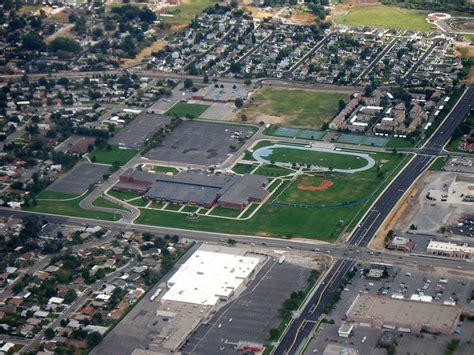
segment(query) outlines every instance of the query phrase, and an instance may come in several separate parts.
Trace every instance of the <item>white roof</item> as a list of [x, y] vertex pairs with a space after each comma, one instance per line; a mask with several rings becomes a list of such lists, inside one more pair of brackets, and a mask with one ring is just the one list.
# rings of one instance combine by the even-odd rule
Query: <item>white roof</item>
[[451, 243], [435, 241], [431, 240], [427, 248], [428, 250], [437, 251], [461, 252], [470, 253], [474, 253], [474, 247], [472, 247], [465, 245], [458, 245], [454, 243]]
[[244, 281], [253, 271], [259, 262], [259, 258], [226, 253], [197, 250], [179, 269], [168, 281], [169, 291], [161, 298], [164, 300], [176, 301], [204, 305], [214, 305], [218, 302], [220, 297], [229, 297]]
[[64, 300], [63, 298], [55, 297], [51, 297], [48, 302], [48, 304], [62, 304]]

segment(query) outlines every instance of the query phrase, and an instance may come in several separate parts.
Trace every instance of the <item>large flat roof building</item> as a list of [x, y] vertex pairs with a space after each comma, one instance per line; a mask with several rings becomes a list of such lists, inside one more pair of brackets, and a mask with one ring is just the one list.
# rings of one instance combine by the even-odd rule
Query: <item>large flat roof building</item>
[[461, 308], [454, 306], [449, 306], [438, 304], [396, 299], [364, 294], [357, 296], [353, 303], [347, 312], [347, 320], [358, 323], [362, 325], [380, 329], [382, 328], [395, 329], [406, 332], [410, 332], [418, 334], [424, 331], [433, 333], [452, 334], [457, 326], [461, 312]]
[[200, 249], [191, 256], [167, 282], [169, 290], [163, 297], [162, 300], [169, 300], [204, 305], [214, 306], [221, 300], [228, 300], [240, 287], [244, 286], [251, 276], [259, 263], [260, 259], [256, 257], [250, 257], [232, 253], [228, 248], [223, 248], [221, 252], [208, 251]]
[[161, 200], [174, 203], [197, 205], [208, 208], [217, 203], [220, 206], [229, 208], [242, 209], [252, 202], [260, 202], [268, 195], [268, 191], [264, 188], [268, 182], [267, 178], [263, 176], [245, 174], [241, 175], [210, 174], [199, 171], [185, 171], [173, 176], [163, 175], [161, 174], [157, 176], [156, 181], [152, 184], [145, 197], [152, 200]]

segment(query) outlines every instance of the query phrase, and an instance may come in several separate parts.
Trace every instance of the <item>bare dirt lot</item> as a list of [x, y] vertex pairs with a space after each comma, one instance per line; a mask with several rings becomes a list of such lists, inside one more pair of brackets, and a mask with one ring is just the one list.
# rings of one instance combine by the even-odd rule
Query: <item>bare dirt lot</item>
[[314, 23], [316, 17], [313, 15], [309, 13], [303, 12], [295, 12], [290, 18], [290, 20], [297, 24], [308, 25]]
[[131, 59], [122, 59], [123, 65], [126, 66], [131, 66], [141, 62], [145, 57], [149, 56], [154, 52], [156, 52], [162, 49], [166, 46], [167, 42], [163, 40], [159, 39], [151, 44], [151, 45], [143, 49], [135, 58]]
[[328, 189], [334, 185], [334, 182], [329, 180], [323, 180], [319, 186], [313, 186], [307, 185], [303, 182], [298, 185], [297, 188], [298, 190], [311, 191], [323, 191]]

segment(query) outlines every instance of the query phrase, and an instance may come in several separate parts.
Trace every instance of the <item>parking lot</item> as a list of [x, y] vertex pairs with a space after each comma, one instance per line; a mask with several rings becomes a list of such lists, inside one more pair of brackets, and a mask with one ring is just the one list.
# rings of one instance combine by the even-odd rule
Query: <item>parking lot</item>
[[269, 261], [257, 275], [255, 279], [239, 298], [227, 305], [215, 314], [209, 323], [201, 325], [185, 346], [183, 352], [188, 354], [192, 353], [199, 354], [230, 353], [237, 352], [233, 346], [240, 341], [248, 341], [258, 343], [268, 342], [270, 329], [277, 327], [280, 321], [278, 310], [291, 293], [305, 287], [310, 273], [309, 269], [298, 267], [287, 263], [279, 264], [274, 261]]
[[[346, 347], [357, 349], [360, 354], [382, 355], [387, 353], [386, 349], [377, 347], [378, 341], [384, 331], [356, 325], [352, 336], [348, 338], [339, 337], [337, 331], [345, 319], [345, 315], [358, 293], [366, 293], [389, 298], [394, 294], [402, 295], [406, 299], [410, 299], [411, 295], [415, 294], [433, 297], [433, 303], [440, 304], [447, 300], [455, 301], [460, 306], [469, 307], [468, 300], [474, 284], [471, 280], [419, 271], [415, 268], [403, 267], [404, 268], [395, 267], [388, 270], [390, 277], [379, 280], [366, 278], [360, 268], [358, 273], [350, 282], [342, 293], [341, 299], [336, 305], [335, 309], [324, 318], [334, 320], [335, 324], [322, 323], [317, 333], [308, 346], [305, 354], [322, 353], [327, 344], [335, 344]], [[420, 336], [395, 331], [397, 338], [397, 354], [444, 354], [447, 344], [452, 337], [445, 335], [433, 335], [424, 333]], [[474, 336], [474, 322], [466, 321], [460, 326], [461, 334], [455, 336], [461, 340], [461, 345], [455, 354], [471, 354], [474, 349], [472, 345], [465, 343]], [[369, 268], [369, 264], [362, 267]]]
[[103, 176], [109, 172], [109, 166], [82, 162], [78, 162], [72, 169], [50, 185], [47, 190], [58, 192], [81, 194], [85, 192], [91, 184], [94, 184], [102, 180]]
[[165, 138], [159, 148], [153, 149], [145, 155], [147, 158], [160, 161], [173, 162], [209, 166], [219, 164], [225, 161], [232, 152], [236, 150], [239, 145], [239, 137], [250, 137], [254, 132], [252, 127], [226, 124], [211, 123], [200, 121], [186, 121], [182, 123]]
[[159, 128], [169, 123], [171, 119], [170, 117], [156, 114], [143, 114], [137, 117], [113, 137], [109, 141], [110, 144], [120, 145], [122, 144], [128, 149], [141, 149], [145, 144], [147, 140], [151, 138], [153, 134], [157, 132]]

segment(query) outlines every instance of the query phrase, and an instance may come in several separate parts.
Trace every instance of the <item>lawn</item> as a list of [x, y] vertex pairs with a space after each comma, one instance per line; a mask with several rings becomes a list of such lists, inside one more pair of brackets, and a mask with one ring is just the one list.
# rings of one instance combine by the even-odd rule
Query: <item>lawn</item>
[[252, 153], [254, 151], [260, 148], [267, 146], [273, 145], [274, 143], [275, 142], [267, 141], [261, 141], [252, 147], [252, 151], [251, 153], [250, 151], [246, 151], [244, 156], [243, 158], [244, 160], [255, 161], [255, 160], [253, 157], [253, 153]]
[[183, 206], [179, 204], [175, 204], [169, 203], [166, 207], [165, 209], [168, 210], [173, 211], [177, 211]]
[[[105, 212], [97, 211], [92, 211], [84, 209], [79, 206], [80, 199], [75, 199], [68, 201], [49, 201], [37, 200], [37, 204], [34, 206], [32, 205], [23, 209], [29, 211], [46, 213], [58, 215], [64, 215], [76, 217], [95, 219], [107, 220], [111, 221], [115, 221], [120, 220], [121, 216], [117, 214]], [[49, 195], [49, 191], [43, 191], [48, 193]], [[39, 194], [40, 196], [43, 192]]]
[[159, 18], [166, 23], [173, 25], [181, 25], [188, 24], [196, 15], [200, 13], [206, 8], [212, 5], [218, 1], [215, 0], [183, 0], [182, 4], [176, 7], [171, 9], [170, 13], [175, 15], [172, 17], [165, 17]]
[[106, 199], [102, 197], [100, 197], [95, 200], [92, 203], [94, 206], [108, 208], [112, 209], [116, 209], [128, 211], [127, 209]]
[[444, 169], [444, 167], [448, 161], [448, 158], [446, 157], [439, 157], [437, 158], [436, 158], [430, 167], [429, 170], [436, 171], [443, 171]]
[[140, 198], [132, 201], [127, 202], [131, 205], [138, 207], [144, 207], [150, 202], [142, 198]]
[[286, 163], [294, 163], [316, 165], [336, 169], [354, 169], [361, 168], [367, 165], [367, 160], [353, 155], [338, 154], [325, 152], [288, 148], [276, 147], [278, 148], [273, 148], [271, 154], [264, 158], [272, 161]]
[[182, 102], [178, 102], [166, 112], [166, 115], [177, 117], [197, 118], [198, 117], [207, 110], [211, 106], [199, 104], [191, 104]]
[[253, 117], [255, 122], [258, 122], [266, 116], [276, 116], [280, 118], [282, 125], [286, 124], [290, 126], [320, 129], [325, 122], [327, 122], [337, 114], [339, 100], [343, 100], [347, 101], [350, 97], [350, 93], [330, 92], [324, 92], [296, 89], [286, 89], [262, 88], [254, 94], [243, 109], [243, 113], [249, 117]]
[[249, 173], [254, 170], [256, 166], [254, 165], [247, 164], [243, 164], [237, 163], [232, 169], [232, 171], [238, 174], [244, 174]]
[[260, 167], [253, 173], [256, 175], [260, 175], [272, 177], [286, 176], [292, 172], [292, 170], [277, 166], [273, 165], [264, 165]]
[[386, 28], [392, 28], [401, 30], [422, 31], [430, 31], [435, 28], [425, 20], [428, 13], [429, 12], [409, 9], [403, 9], [396, 7], [379, 5], [381, 6], [356, 7], [350, 10], [348, 14], [343, 15], [334, 19], [336, 23], [338, 23], [350, 26], [366, 26]]
[[158, 166], [154, 166], [154, 171], [160, 173], [168, 173], [174, 175], [178, 174], [179, 172], [179, 170], [173, 167], [162, 166], [156, 165]]
[[[174, 228], [178, 228], [235, 234], [241, 234], [283, 237], [302, 237], [327, 241], [334, 241], [354, 219], [356, 215], [360, 218], [369, 207], [371, 202], [389, 181], [380, 179], [377, 184], [372, 183], [371, 190], [373, 192], [366, 204], [327, 209], [323, 208], [315, 209], [296, 208], [272, 205], [268, 203], [262, 206], [250, 220], [235, 220], [221, 219], [210, 216], [201, 216], [196, 219], [189, 219], [183, 214], [145, 209], [141, 209], [141, 214], [135, 223], [155, 225]], [[378, 162], [384, 162], [383, 170], [386, 176], [392, 178], [394, 173], [400, 169], [402, 164], [406, 163], [406, 157], [398, 154], [383, 153], [371, 154]], [[358, 179], [373, 179], [378, 173], [376, 167], [353, 175]], [[279, 191], [276, 191], [276, 197], [287, 185], [283, 184]], [[345, 223], [340, 224], [340, 220], [344, 220]]]
[[127, 200], [141, 196], [141, 195], [131, 192], [126, 192], [110, 190], [106, 193], [109, 195], [121, 200]]
[[415, 144], [410, 140], [409, 139], [401, 138], [397, 138], [391, 137], [385, 146], [387, 148], [413, 148]]
[[44, 199], [59, 200], [63, 200], [76, 198], [80, 196], [80, 195], [72, 193], [60, 192], [46, 190], [42, 190], [36, 197], [36, 199]]
[[243, 211], [236, 209], [226, 208], [222, 207], [215, 207], [210, 214], [211, 215], [227, 217], [236, 217]]
[[93, 161], [95, 156], [95, 162], [99, 163], [112, 165], [116, 162], [121, 166], [126, 163], [136, 155], [137, 155], [138, 151], [133, 149], [119, 149], [119, 146], [112, 145], [105, 148], [95, 148], [92, 152], [88, 153], [89, 158]]

